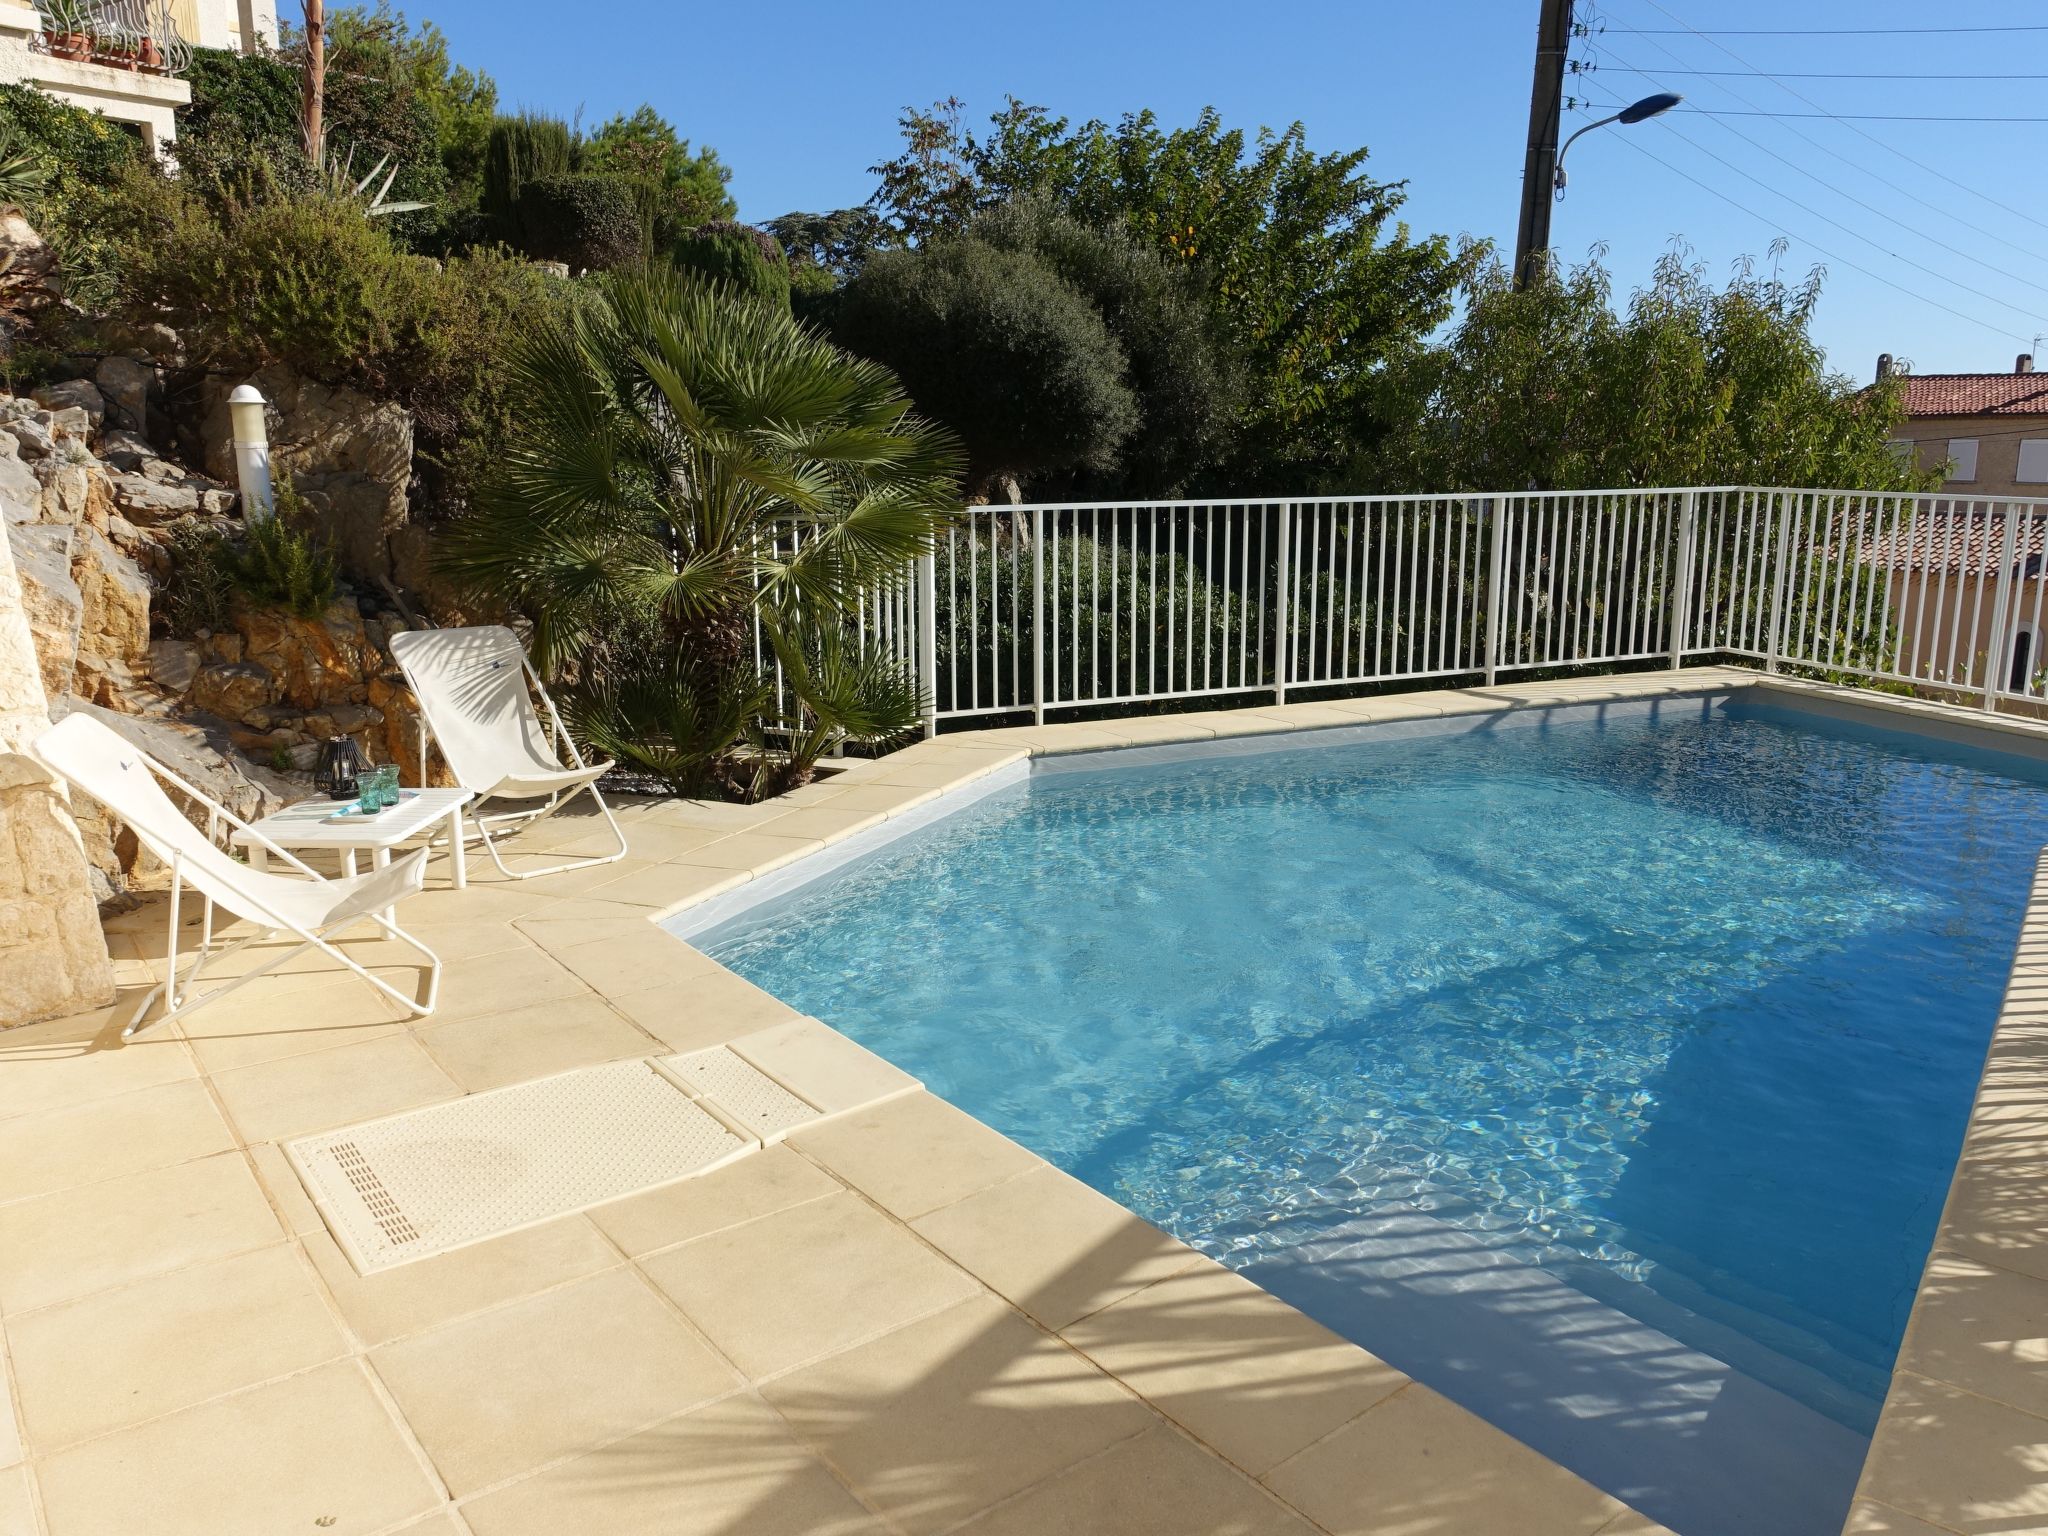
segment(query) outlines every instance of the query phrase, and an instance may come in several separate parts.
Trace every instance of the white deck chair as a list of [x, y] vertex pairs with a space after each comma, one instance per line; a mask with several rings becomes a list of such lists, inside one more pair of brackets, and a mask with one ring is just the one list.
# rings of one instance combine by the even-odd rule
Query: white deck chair
[[[166, 981], [147, 995], [122, 1031], [124, 1039], [137, 1033], [159, 995], [167, 1005], [157, 1024], [199, 1007], [276, 968], [308, 948], [318, 948], [418, 1016], [433, 1013], [442, 968], [439, 957], [383, 914], [397, 901], [420, 890], [428, 851], [423, 849], [363, 876], [336, 879], [323, 877], [96, 719], [73, 713], [39, 737], [31, 749], [37, 759], [130, 827], [145, 847], [169, 866], [172, 875]], [[425, 957], [431, 968], [425, 1003], [410, 998], [335, 947], [330, 937], [366, 918]], [[197, 996], [193, 990], [208, 964], [281, 931], [286, 929], [304, 941], [264, 964]], [[252, 869], [215, 844], [222, 822], [252, 834], [271, 854], [298, 870], [305, 878]], [[185, 976], [179, 977], [177, 944], [182, 894], [187, 885], [205, 896], [200, 949]], [[213, 947], [214, 906], [258, 925], [258, 931], [216, 952]], [[207, 810], [208, 828], [202, 833], [164, 790], [167, 784]]]
[[[407, 631], [391, 636], [390, 646], [417, 698], [425, 724], [460, 785], [476, 793], [474, 825], [498, 869], [506, 878], [523, 879], [613, 862], [628, 852], [625, 838], [595, 782], [614, 765], [609, 761], [586, 765], [516, 636], [502, 625]], [[619, 844], [615, 852], [515, 872], [506, 866], [492, 831], [511, 823], [513, 832], [540, 822], [586, 791], [593, 798]], [[524, 808], [485, 815], [486, 801], [529, 801]], [[533, 702], [536, 693], [548, 714], [545, 728]], [[426, 775], [426, 739], [422, 737], [421, 781]]]

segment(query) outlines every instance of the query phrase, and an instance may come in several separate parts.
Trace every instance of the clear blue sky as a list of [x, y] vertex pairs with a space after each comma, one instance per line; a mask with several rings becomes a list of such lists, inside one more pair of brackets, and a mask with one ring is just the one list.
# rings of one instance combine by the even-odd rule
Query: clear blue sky
[[[1039, 0], [1027, 5], [789, 0], [774, 6], [611, 0], [595, 12], [523, 0], [414, 0], [449, 36], [457, 58], [496, 76], [503, 101], [597, 120], [645, 100], [734, 168], [733, 190], [745, 219], [856, 204], [873, 189], [865, 168], [894, 152], [899, 110], [956, 94], [978, 122], [1011, 94], [1081, 120], [1150, 106], [1171, 126], [1214, 104], [1233, 127], [1302, 121], [1314, 148], [1370, 147], [1373, 174], [1409, 182], [1412, 227], [1513, 243], [1537, 0], [1244, 4]], [[1571, 152], [1571, 195], [1555, 210], [1554, 245], [1569, 259], [1603, 243], [1619, 294], [1637, 286], [1675, 236], [1717, 277], [1785, 236], [1784, 269], [1829, 268], [1816, 329], [1834, 368], [1865, 378], [1881, 350], [1909, 358], [1920, 372], [2005, 369], [2048, 325], [2048, 124], [1875, 121], [1691, 114], [1590, 134]], [[1609, 30], [1574, 47], [1599, 70], [1567, 80], [1569, 92], [1600, 102], [1625, 102], [1664, 86], [1687, 94], [1691, 106], [1777, 113], [2048, 117], [2048, 80], [1932, 79], [1939, 74], [2048, 74], [2048, 31], [1854, 37], [1733, 35], [1727, 29], [2048, 25], [2040, 0], [1858, 0], [1580, 0], [1580, 20]], [[1902, 79], [1795, 79], [1794, 72], [1894, 74]]]

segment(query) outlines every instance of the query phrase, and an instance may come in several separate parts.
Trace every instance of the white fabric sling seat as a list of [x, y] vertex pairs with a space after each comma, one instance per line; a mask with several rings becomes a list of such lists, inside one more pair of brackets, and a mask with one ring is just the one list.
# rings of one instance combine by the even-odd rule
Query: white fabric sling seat
[[[273, 970], [309, 948], [317, 948], [418, 1016], [433, 1013], [442, 965], [436, 954], [386, 916], [388, 908], [421, 889], [427, 852], [424, 848], [364, 876], [325, 878], [98, 720], [74, 713], [41, 735], [32, 746], [33, 755], [71, 786], [87, 794], [133, 830], [142, 845], [169, 867], [172, 878], [165, 982], [146, 995], [122, 1032], [134, 1036], [160, 995], [167, 1006], [155, 1023], [167, 1022]], [[370, 921], [423, 956], [430, 970], [425, 1001], [410, 997], [337, 948], [331, 939], [361, 921]], [[302, 943], [205, 993], [193, 991], [208, 965], [281, 930], [297, 935]], [[223, 824], [247, 833], [298, 874], [254, 870], [216, 844]], [[177, 945], [183, 892], [188, 886], [204, 897], [200, 948], [185, 976], [179, 976]], [[214, 907], [257, 925], [257, 932], [217, 951], [213, 947]], [[207, 829], [198, 828], [165, 791], [166, 784], [206, 811]]]
[[[495, 865], [506, 878], [523, 879], [613, 862], [627, 854], [626, 839], [595, 784], [613, 765], [610, 760], [586, 765], [513, 631], [501, 625], [406, 631], [392, 636], [389, 645], [418, 701], [425, 725], [460, 785], [477, 795], [472, 820]], [[504, 836], [544, 820], [583, 792], [592, 797], [618, 844], [614, 852], [516, 871], [507, 867], [498, 844]], [[483, 808], [490, 802], [526, 802], [519, 808], [490, 813]], [[427, 741], [422, 735], [421, 782], [425, 782]], [[536, 694], [547, 712], [546, 726], [535, 706]]]

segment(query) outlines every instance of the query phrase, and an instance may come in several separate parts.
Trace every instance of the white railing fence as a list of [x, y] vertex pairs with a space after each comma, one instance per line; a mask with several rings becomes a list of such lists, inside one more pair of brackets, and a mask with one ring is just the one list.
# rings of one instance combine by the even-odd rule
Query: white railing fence
[[929, 697], [928, 733], [945, 719], [1015, 716], [1208, 696], [1265, 695], [1452, 678], [1480, 680], [1574, 667], [1734, 658], [1831, 678], [1969, 696], [1992, 710], [2004, 700], [2048, 701], [2040, 641], [2048, 616], [2048, 501], [1755, 487], [1691, 487], [1617, 491], [969, 507], [910, 576], [874, 596], [860, 623], [915, 669]]

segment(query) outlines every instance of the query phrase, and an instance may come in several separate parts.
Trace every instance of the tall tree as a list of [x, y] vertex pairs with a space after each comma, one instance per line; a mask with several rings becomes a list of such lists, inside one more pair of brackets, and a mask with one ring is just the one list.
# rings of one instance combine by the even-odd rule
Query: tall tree
[[326, 65], [324, 0], [303, 0], [302, 138], [307, 156], [317, 165], [324, 160], [324, 110]]

